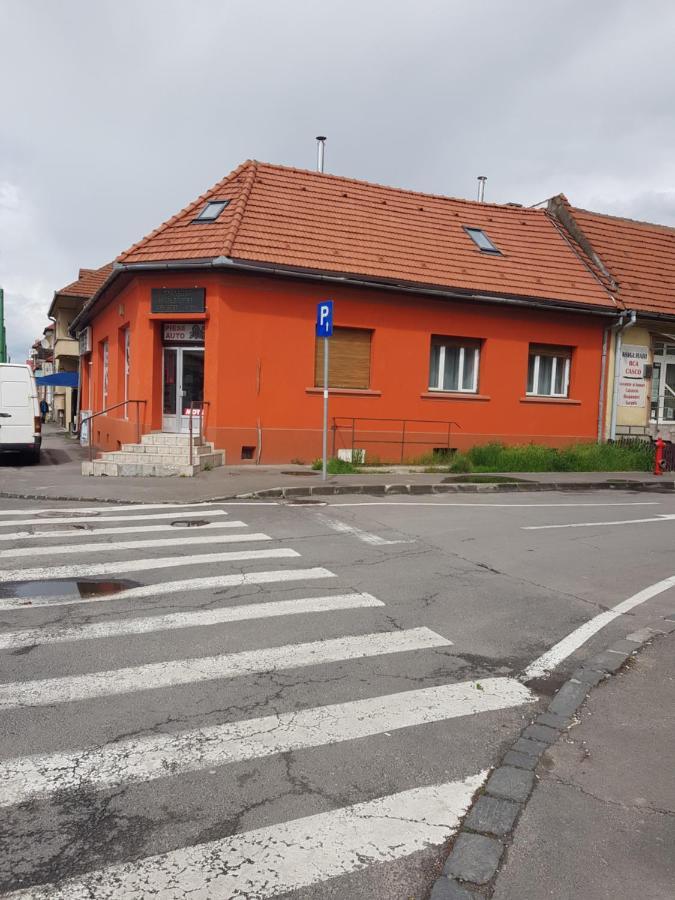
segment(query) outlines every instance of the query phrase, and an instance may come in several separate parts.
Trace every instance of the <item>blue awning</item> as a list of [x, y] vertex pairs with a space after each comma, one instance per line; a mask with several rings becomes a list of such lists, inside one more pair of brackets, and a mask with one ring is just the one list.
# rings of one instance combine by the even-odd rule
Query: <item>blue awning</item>
[[78, 372], [60, 372], [48, 376], [36, 377], [36, 382], [38, 386], [56, 386], [76, 388], [79, 382]]

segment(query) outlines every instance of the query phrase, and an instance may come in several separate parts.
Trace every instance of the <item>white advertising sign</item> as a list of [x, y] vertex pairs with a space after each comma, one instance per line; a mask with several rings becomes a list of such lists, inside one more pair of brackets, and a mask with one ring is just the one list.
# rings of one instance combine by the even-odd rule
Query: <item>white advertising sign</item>
[[618, 405], [624, 407], [630, 407], [637, 408], [644, 407], [646, 403], [646, 383], [642, 380], [627, 380], [621, 379], [619, 382], [619, 390]]
[[638, 345], [624, 345], [621, 350], [619, 389], [618, 396], [618, 405], [622, 407], [642, 408], [646, 406], [647, 392], [647, 386], [643, 371], [649, 360], [649, 353], [648, 348]]
[[621, 362], [620, 377], [623, 379], [644, 379], [644, 366], [648, 364], [649, 360], [649, 352], [647, 347], [636, 345], [623, 345], [621, 352]]

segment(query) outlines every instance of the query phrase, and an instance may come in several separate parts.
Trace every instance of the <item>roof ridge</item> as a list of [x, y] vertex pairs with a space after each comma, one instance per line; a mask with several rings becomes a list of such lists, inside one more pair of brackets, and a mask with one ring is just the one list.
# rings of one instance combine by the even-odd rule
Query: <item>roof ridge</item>
[[[612, 288], [612, 281], [618, 289], [618, 284], [610, 273], [610, 277], [611, 281], [607, 280], [601, 270], [598, 270], [592, 259], [588, 257], [582, 246], [578, 244], [571, 234], [568, 233], [562, 222], [559, 222], [554, 215], [547, 210], [544, 210], [545, 214], [556, 230], [585, 267], [607, 293], [616, 306], [622, 305], [614, 295]], [[565, 195], [560, 195], [566, 201]]]
[[178, 212], [172, 216], [117, 256], [115, 261], [121, 262], [129, 255], [142, 247], [161, 231], [183, 217], [186, 213], [195, 208], [205, 201], [207, 197], [240, 175], [242, 172], [252, 165], [253, 161], [249, 159], [242, 163], [222, 179], [201, 194], [194, 200], [189, 203]]
[[223, 256], [230, 256], [233, 247], [243, 219], [246, 208], [257, 174], [258, 162], [254, 160], [247, 161], [248, 169], [243, 187], [236, 200], [231, 222], [224, 240], [223, 251]]
[[619, 216], [608, 213], [603, 213], [581, 207], [571, 206], [571, 209], [576, 212], [586, 213], [590, 215], [597, 216], [606, 219], [612, 219], [621, 222], [625, 222], [640, 226], [644, 226], [655, 229], [666, 229], [664, 230], [675, 232], [675, 226], [635, 219], [628, 217]]
[[522, 214], [539, 214], [543, 211], [522, 205], [513, 206], [510, 202], [501, 204], [485, 202], [436, 193], [413, 190], [361, 179], [308, 169], [253, 160], [261, 173], [265, 168], [277, 171], [293, 172], [313, 176], [319, 179], [333, 179], [338, 181], [371, 187], [408, 196], [412, 196], [458, 203], [464, 203], [474, 207], [487, 208], [491, 207], [516, 211]]

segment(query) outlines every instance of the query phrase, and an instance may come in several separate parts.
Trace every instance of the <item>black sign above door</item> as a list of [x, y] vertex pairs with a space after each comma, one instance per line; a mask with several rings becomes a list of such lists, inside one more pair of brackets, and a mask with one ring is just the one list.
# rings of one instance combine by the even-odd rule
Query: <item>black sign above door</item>
[[151, 313], [201, 313], [205, 311], [205, 288], [153, 288], [151, 298]]

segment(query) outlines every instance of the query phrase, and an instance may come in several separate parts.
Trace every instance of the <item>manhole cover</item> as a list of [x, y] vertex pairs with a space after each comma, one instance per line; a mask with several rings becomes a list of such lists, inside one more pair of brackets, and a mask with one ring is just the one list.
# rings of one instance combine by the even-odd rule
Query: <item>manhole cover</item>
[[169, 523], [174, 527], [183, 527], [181, 528], [196, 527], [203, 526], [211, 524], [208, 520], [198, 519], [193, 520], [179, 520]]

